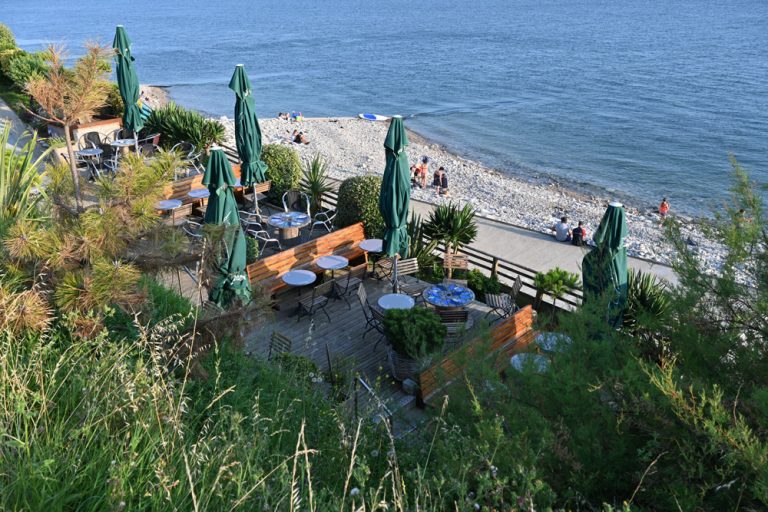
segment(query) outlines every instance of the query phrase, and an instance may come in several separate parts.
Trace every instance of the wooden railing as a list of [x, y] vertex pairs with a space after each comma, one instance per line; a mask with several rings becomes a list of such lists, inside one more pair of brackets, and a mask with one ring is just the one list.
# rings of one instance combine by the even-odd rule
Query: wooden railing
[[[533, 283], [537, 270], [530, 268], [470, 246], [461, 249], [459, 253], [466, 254], [472, 267], [478, 269], [488, 276], [496, 276], [503, 285], [511, 286], [519, 274], [523, 284], [522, 292], [535, 297], [537, 291]], [[563, 297], [556, 299], [559, 305], [570, 309], [580, 306], [584, 297], [580, 288], [568, 292]], [[335, 209], [338, 201], [338, 194], [337, 190], [342, 180], [330, 180], [335, 188], [323, 195], [324, 206], [331, 209]], [[238, 162], [236, 149], [224, 146], [225, 151], [232, 162]], [[436, 255], [440, 256], [444, 255], [444, 247], [440, 246], [435, 251]], [[545, 300], [551, 304], [553, 297], [545, 295]]]

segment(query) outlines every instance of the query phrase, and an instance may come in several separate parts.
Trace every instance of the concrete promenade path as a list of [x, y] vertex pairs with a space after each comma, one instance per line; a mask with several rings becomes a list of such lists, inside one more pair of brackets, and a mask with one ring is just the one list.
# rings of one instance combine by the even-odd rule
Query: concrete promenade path
[[[581, 275], [581, 262], [588, 249], [587, 247], [579, 247], [566, 243], [557, 242], [553, 236], [545, 234], [482, 217], [476, 217], [478, 228], [478, 236], [472, 247], [536, 271], [546, 271], [556, 266]], [[678, 280], [672, 268], [664, 265], [630, 257], [628, 267], [651, 273], [675, 285]], [[434, 205], [412, 199], [411, 209], [426, 219]]]
[[27, 130], [27, 126], [20, 120], [16, 114], [3, 99], [0, 99], [0, 130], [4, 129], [6, 123], [11, 123], [11, 134], [9, 139], [9, 143], [11, 146], [15, 144], [19, 137]]

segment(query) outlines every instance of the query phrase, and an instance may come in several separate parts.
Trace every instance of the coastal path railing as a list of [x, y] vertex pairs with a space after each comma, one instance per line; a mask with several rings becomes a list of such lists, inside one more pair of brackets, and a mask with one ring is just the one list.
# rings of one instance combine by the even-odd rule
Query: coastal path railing
[[[471, 246], [460, 248], [459, 253], [467, 255], [471, 265], [488, 276], [494, 276], [504, 285], [511, 286], [519, 275], [523, 285], [522, 291], [526, 294], [535, 297], [537, 290], [533, 283], [537, 270], [519, 264]], [[569, 310], [582, 305], [583, 295], [581, 289], [577, 289], [567, 292], [564, 296], [557, 299], [559, 305]], [[331, 179], [334, 189], [324, 194], [323, 201], [325, 208], [336, 209], [338, 198], [337, 190], [342, 180]], [[228, 146], [223, 147], [228, 157], [234, 164], [239, 162], [236, 149]], [[440, 245], [435, 250], [435, 255], [442, 256], [445, 251], [444, 246]], [[544, 300], [551, 303], [554, 297], [545, 295]]]

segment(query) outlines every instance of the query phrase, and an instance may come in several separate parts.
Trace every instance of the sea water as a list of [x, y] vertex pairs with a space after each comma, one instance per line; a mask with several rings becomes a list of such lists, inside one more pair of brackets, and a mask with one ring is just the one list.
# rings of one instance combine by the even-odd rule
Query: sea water
[[306, 116], [347, 116], [365, 112], [405, 115], [408, 127], [463, 154], [510, 173], [532, 177], [551, 176], [578, 190], [627, 194], [651, 205], [667, 195], [674, 210], [703, 215], [727, 198], [730, 175], [729, 154], [733, 154], [758, 180], [768, 181], [768, 3], [764, 0], [676, 0], [669, 2], [606, 0], [303, 0], [285, 1], [211, 0], [104, 2], [80, 0], [1, 0], [0, 21], [12, 27], [22, 48], [37, 49], [49, 42], [64, 43], [76, 54], [86, 39], [110, 44], [117, 24], [124, 24], [132, 41], [141, 82], [167, 86], [174, 100], [213, 115], [232, 115], [233, 96], [227, 85], [235, 64], [244, 63], [253, 83], [258, 115], [271, 117], [280, 111], [301, 111]]

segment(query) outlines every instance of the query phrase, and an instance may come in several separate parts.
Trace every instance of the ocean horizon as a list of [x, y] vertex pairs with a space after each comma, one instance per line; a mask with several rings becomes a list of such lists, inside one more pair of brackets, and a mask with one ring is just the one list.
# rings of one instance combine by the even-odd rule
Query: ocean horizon
[[300, 111], [307, 117], [354, 116], [361, 112], [403, 115], [409, 128], [455, 152], [516, 176], [556, 179], [579, 192], [626, 196], [651, 205], [667, 195], [674, 211], [703, 216], [728, 198], [731, 153], [759, 181], [768, 182], [768, 45], [768, 4], [754, 0], [739, 0], [728, 3], [684, 1], [660, 5], [584, 0], [569, 3], [490, 0], [471, 5], [453, 0], [412, 3], [396, 0], [385, 5], [337, 0], [307, 5], [264, 2], [256, 7], [244, 0], [231, 0], [214, 4], [198, 0], [170, 5], [138, 0], [129, 9], [65, 0], [42, 7], [17, 0], [5, 0], [0, 20], [13, 30], [22, 49], [37, 50], [52, 42], [65, 44], [75, 54], [86, 39], [110, 44], [116, 23], [125, 25], [130, 36], [141, 82], [166, 87], [174, 100], [213, 116], [232, 116], [233, 96], [227, 85], [235, 64], [244, 63], [253, 83], [258, 115], [271, 118], [281, 111]]

